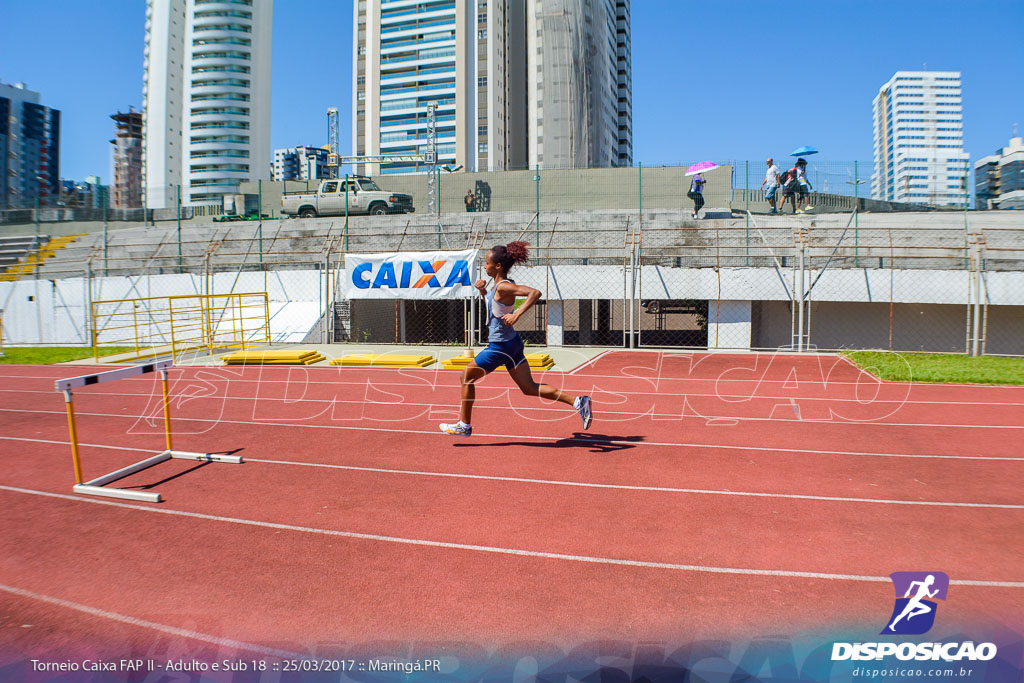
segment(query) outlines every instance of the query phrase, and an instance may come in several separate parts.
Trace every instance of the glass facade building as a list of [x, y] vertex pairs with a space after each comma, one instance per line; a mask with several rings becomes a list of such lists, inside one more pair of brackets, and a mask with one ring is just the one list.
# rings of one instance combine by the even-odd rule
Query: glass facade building
[[976, 209], [1024, 209], [1024, 139], [1014, 136], [1009, 142], [1008, 146], [998, 150], [996, 154], [984, 157], [975, 163], [975, 191]]
[[[469, 171], [495, 171], [533, 166], [576, 167], [627, 165], [632, 164], [631, 77], [628, 0], [358, 0], [354, 3], [353, 148], [355, 155], [424, 154], [428, 147], [427, 105], [435, 105], [435, 140], [439, 165], [460, 165]], [[420, 162], [357, 165], [356, 173], [412, 173], [427, 170]], [[548, 159], [544, 159], [543, 140], [548, 143]]]
[[871, 190], [872, 198], [886, 201], [928, 204], [936, 206], [963, 206], [968, 200], [969, 155], [963, 151], [962, 100], [960, 72], [918, 71], [899, 71], [881, 88], [873, 103], [874, 161]]
[[38, 198], [41, 205], [52, 204], [60, 194], [60, 111], [40, 104], [40, 94], [26, 88], [24, 84], [10, 85], [0, 81], [0, 207], [25, 208], [33, 206]]

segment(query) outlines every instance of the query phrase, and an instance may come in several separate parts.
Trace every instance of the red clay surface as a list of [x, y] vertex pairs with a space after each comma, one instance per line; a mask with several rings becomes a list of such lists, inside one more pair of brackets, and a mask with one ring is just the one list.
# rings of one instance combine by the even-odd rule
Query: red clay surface
[[[273, 652], [311, 652], [320, 644], [399, 640], [464, 641], [488, 648], [531, 638], [564, 643], [616, 637], [632, 641], [795, 634], [841, 627], [877, 635], [893, 605], [892, 571], [944, 571], [953, 582], [940, 618], [947, 629], [999, 622], [1018, 632], [1024, 627], [1023, 388], [881, 383], [837, 357], [614, 352], [570, 374], [547, 373], [547, 382], [594, 396], [595, 422], [585, 434], [571, 409], [522, 396], [500, 371], [479, 388], [471, 440], [439, 434], [436, 423], [456, 418], [458, 373], [446, 371], [321, 368], [176, 368], [172, 370], [175, 449], [240, 454], [243, 465], [173, 461], [109, 485], [157, 490], [165, 502], [150, 504], [75, 495], [64, 403], [53, 380], [91, 371], [92, 367], [0, 367], [0, 495], [5, 533], [0, 534], [0, 663], [75, 647], [87, 652], [216, 653], [238, 641]], [[125, 466], [163, 449], [157, 382], [149, 376], [77, 390], [75, 400], [86, 480]]]

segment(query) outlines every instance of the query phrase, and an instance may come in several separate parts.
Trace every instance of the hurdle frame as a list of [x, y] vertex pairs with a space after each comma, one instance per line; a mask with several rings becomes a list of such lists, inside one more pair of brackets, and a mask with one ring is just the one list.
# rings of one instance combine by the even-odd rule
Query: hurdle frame
[[[72, 455], [76, 481], [73, 492], [82, 494], [157, 503], [163, 500], [159, 493], [106, 488], [108, 484], [171, 459], [240, 464], [244, 461], [238, 456], [181, 451], [173, 450], [168, 384], [168, 371], [173, 365], [173, 359], [153, 362], [88, 375], [56, 380], [56, 390], [64, 395], [68, 418]], [[162, 382], [162, 395], [166, 448], [163, 452], [141, 461], [84, 483], [83, 478], [73, 403], [73, 389], [146, 374], [160, 372]]]

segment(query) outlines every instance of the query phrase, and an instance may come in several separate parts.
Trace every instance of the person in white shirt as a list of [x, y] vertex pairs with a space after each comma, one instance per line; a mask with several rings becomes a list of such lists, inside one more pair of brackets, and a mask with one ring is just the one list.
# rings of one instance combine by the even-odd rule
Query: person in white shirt
[[807, 161], [800, 157], [796, 163], [798, 187], [797, 192], [797, 213], [806, 213], [814, 208], [810, 203], [808, 198], [809, 194], [813, 189], [808, 180], [806, 174]]
[[760, 189], [764, 190], [767, 185], [765, 197], [771, 207], [770, 214], [774, 214], [778, 213], [776, 206], [776, 197], [780, 184], [780, 169], [774, 163], [773, 157], [766, 160], [768, 168]]

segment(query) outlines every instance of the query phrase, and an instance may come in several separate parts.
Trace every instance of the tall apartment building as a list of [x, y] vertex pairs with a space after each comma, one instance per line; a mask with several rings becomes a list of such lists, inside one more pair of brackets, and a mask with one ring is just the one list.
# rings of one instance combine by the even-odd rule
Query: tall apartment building
[[616, 0], [616, 9], [617, 103], [618, 162], [614, 165], [626, 167], [632, 166], [633, 159], [632, 148], [632, 120], [631, 49], [630, 0]]
[[60, 111], [40, 104], [40, 94], [30, 90], [22, 83], [11, 85], [0, 82], [0, 207], [31, 207], [37, 200], [45, 206], [60, 193]]
[[966, 184], [969, 172], [969, 155], [963, 151], [962, 94], [960, 72], [924, 71], [898, 71], [879, 91], [873, 102], [874, 118], [874, 171], [872, 177], [872, 197], [881, 200], [930, 204], [940, 206], [963, 206], [966, 200]]
[[326, 148], [307, 146], [299, 146], [291, 148], [283, 148], [274, 150], [274, 159], [272, 177], [275, 181], [295, 179], [300, 180], [308, 180], [326, 177], [326, 168], [328, 153]]
[[629, 60], [619, 60], [619, 28], [629, 27], [629, 8], [626, 2], [619, 7], [614, 0], [527, 0], [527, 24], [528, 154], [530, 167], [555, 168], [585, 168], [617, 166], [620, 158], [619, 128], [620, 112], [631, 110], [631, 102], [619, 103], [619, 97], [631, 92], [631, 68]]
[[1008, 146], [998, 150], [996, 154], [984, 157], [975, 162], [975, 189], [976, 209], [1024, 209], [1024, 139], [1015, 136], [1010, 139]]
[[143, 206], [142, 187], [142, 152], [143, 138], [142, 131], [143, 123], [142, 114], [130, 107], [128, 113], [119, 112], [111, 116], [115, 123], [115, 138], [111, 140], [111, 207], [116, 208], [138, 208]]
[[[628, 0], [357, 0], [354, 4], [353, 150], [356, 155], [421, 154], [427, 150], [427, 104], [436, 104], [436, 142], [439, 164], [463, 165], [468, 171], [506, 170], [539, 164], [546, 167], [612, 166], [631, 159], [631, 79]], [[421, 163], [359, 164], [357, 173], [407, 173], [425, 170]]]
[[144, 180], [149, 208], [174, 207], [179, 184], [182, 204], [220, 203], [224, 194], [235, 192], [240, 182], [270, 178], [270, 105], [273, 0], [147, 0], [144, 101]]

